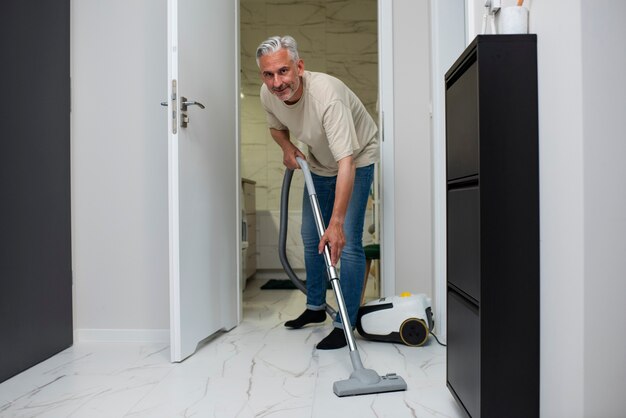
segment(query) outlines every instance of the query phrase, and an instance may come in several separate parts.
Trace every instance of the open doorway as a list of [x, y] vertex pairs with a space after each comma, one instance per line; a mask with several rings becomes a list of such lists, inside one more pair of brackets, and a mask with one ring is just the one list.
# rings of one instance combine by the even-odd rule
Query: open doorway
[[[261, 279], [284, 278], [278, 254], [279, 205], [284, 168], [280, 150], [269, 134], [259, 96], [260, 82], [255, 57], [256, 46], [269, 36], [290, 34], [296, 39], [307, 70], [327, 73], [340, 79], [357, 94], [374, 120], [378, 121], [378, 64], [379, 60], [377, 0], [364, 0], [348, 2], [328, 2], [321, 0], [283, 4], [261, 0], [240, 0], [240, 23], [241, 103], [240, 122], [241, 130], [240, 165], [241, 169], [245, 239], [242, 246], [243, 280], [255, 277]], [[296, 172], [291, 188], [289, 207], [288, 257], [296, 272], [304, 272], [303, 248], [300, 236], [300, 220], [303, 186], [302, 173]], [[363, 245], [379, 243], [378, 200], [378, 169], [364, 224]], [[380, 275], [378, 265], [375, 261], [371, 266], [365, 298], [377, 298], [380, 293]]]

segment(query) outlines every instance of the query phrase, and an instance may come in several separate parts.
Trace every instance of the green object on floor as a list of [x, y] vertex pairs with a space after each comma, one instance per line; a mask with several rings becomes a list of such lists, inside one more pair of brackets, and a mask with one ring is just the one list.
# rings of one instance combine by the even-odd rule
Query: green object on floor
[[[265, 284], [260, 287], [260, 289], [265, 290], [296, 289], [295, 285], [293, 284], [291, 280], [287, 279], [269, 279]], [[331, 289], [331, 285], [329, 281], [327, 283], [327, 289]]]
[[380, 244], [371, 244], [363, 247], [365, 254], [366, 259], [379, 259], [380, 257]]

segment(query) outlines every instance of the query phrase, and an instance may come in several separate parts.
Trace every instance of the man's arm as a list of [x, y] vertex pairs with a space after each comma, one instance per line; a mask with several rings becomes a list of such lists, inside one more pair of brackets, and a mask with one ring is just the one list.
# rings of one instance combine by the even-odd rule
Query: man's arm
[[288, 168], [293, 169], [300, 168], [296, 160], [298, 156], [306, 161], [306, 157], [290, 140], [289, 130], [279, 130], [270, 128], [270, 133], [275, 142], [280, 146], [283, 151], [283, 161], [284, 165]]
[[356, 166], [352, 156], [348, 156], [338, 161], [339, 166], [335, 191], [335, 197], [332, 215], [325, 232], [320, 241], [318, 249], [319, 253], [323, 253], [324, 245], [328, 243], [331, 250], [331, 262], [334, 267], [339, 260], [342, 250], [345, 245], [345, 237], [343, 227], [347, 210], [350, 200], [354, 182]]

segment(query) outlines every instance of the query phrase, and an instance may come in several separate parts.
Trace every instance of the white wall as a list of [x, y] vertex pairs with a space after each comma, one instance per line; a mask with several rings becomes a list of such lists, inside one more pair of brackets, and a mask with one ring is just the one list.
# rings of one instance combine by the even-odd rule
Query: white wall
[[626, 338], [621, 330], [626, 329], [625, 312], [622, 298], [626, 291], [626, 270], [624, 237], [626, 233], [626, 199], [624, 184], [626, 172], [622, 157], [626, 154], [624, 118], [626, 83], [620, 72], [626, 62], [626, 50], [619, 44], [626, 36], [621, 19], [626, 13], [626, 3], [618, 1], [533, 1], [530, 26], [539, 36], [539, 69], [542, 269], [541, 306], [542, 317], [541, 348], [541, 412], [544, 417], [621, 417], [626, 409], [626, 398], [620, 393], [626, 378]]
[[[530, 14], [530, 31], [538, 33], [539, 144], [540, 166], [540, 179], [541, 299], [540, 303], [541, 317], [540, 347], [541, 415], [545, 417], [582, 417], [584, 384], [583, 362], [584, 344], [584, 298], [583, 157], [583, 124], [581, 52], [581, 25], [580, 2], [560, 0], [534, 1]], [[558, 25], [554, 24], [558, 16]]]
[[623, 74], [626, 67], [626, 49], [623, 44], [626, 39], [626, 26], [623, 19], [626, 14], [626, 2], [619, 0], [580, 1], [581, 30], [583, 34], [581, 47], [582, 55], [583, 168], [584, 218], [584, 358], [584, 400], [583, 417], [613, 417], [624, 416], [626, 409], [626, 398], [623, 393], [626, 376], [626, 310], [623, 305], [626, 292], [626, 145], [626, 81]]
[[[167, 225], [167, 144], [165, 110], [157, 104], [165, 99], [166, 59], [166, 2], [145, 0], [100, 2], [95, 0], [74, 0], [72, 4], [72, 70], [73, 112], [72, 116], [74, 261], [76, 329], [86, 335], [88, 330], [163, 330], [168, 328]], [[394, 169], [399, 179], [396, 219], [397, 289], [432, 294], [431, 160], [429, 107], [430, 103], [429, 18], [428, 2], [394, 1], [395, 83], [399, 113], [394, 116], [397, 132]], [[403, 22], [418, 22], [408, 26]]]
[[166, 110], [158, 104], [166, 98], [167, 63], [166, 48], [166, 0], [141, 0], [125, 1], [73, 0], [71, 4], [72, 146], [72, 200], [73, 264], [75, 287], [75, 325], [79, 338], [90, 330], [125, 329], [169, 329], [168, 280], [167, 151]]
[[[383, 170], [392, 170], [395, 181], [393, 206], [388, 205], [389, 196], [382, 189], [384, 209], [393, 207], [395, 240], [393, 244], [394, 252], [392, 260], [395, 264], [395, 293], [407, 291], [432, 295], [433, 286], [432, 233], [432, 178], [430, 108], [430, 20], [429, 1], [402, 0], [393, 2], [393, 121], [393, 139], [394, 147], [393, 164], [389, 164]], [[383, 240], [383, 257], [385, 257], [386, 244]]]
[[437, 335], [445, 339], [447, 332], [446, 300], [447, 296], [446, 223], [446, 198], [447, 194], [445, 124], [445, 74], [465, 48], [465, 0], [431, 0], [431, 7], [431, 90], [433, 115], [432, 120], [432, 165], [433, 173], [432, 186], [433, 192], [432, 196], [433, 254], [433, 304], [435, 324]]
[[[431, 120], [431, 111], [442, 114], [444, 108], [443, 97], [443, 75], [464, 48], [464, 0], [451, 0], [432, 2], [404, 0], [392, 2], [393, 20], [392, 39], [393, 55], [393, 78], [385, 87], [393, 86], [393, 119], [385, 118], [386, 144], [383, 144], [383, 154], [392, 141], [393, 157], [383, 155], [384, 175], [393, 177], [392, 193], [385, 189], [390, 184], [383, 179], [383, 209], [392, 211], [392, 220], [386, 224], [393, 226], [393, 234], [384, 231], [385, 236], [393, 235], [393, 243], [383, 242], [383, 272], [393, 271], [395, 287], [392, 293], [407, 291], [427, 294], [433, 297], [438, 332], [445, 337], [445, 224], [445, 178], [445, 125], [442, 118]], [[439, 26], [431, 29], [431, 11]], [[384, 265], [390, 259], [394, 266], [390, 269]], [[386, 250], [391, 247], [393, 254]]]

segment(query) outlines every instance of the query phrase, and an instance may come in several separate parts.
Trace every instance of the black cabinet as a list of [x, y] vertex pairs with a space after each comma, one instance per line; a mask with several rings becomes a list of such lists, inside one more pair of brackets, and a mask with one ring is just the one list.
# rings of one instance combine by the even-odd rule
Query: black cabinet
[[2, 134], [0, 157], [0, 191], [2, 198], [0, 225], [2, 241], [0, 252], [0, 383], [71, 346], [73, 341], [72, 301], [70, 135], [70, 0], [39, 2], [3, 0], [0, 16], [0, 46], [5, 64], [0, 67], [0, 79], [4, 80], [3, 91], [4, 100], [0, 101], [0, 130]]
[[479, 35], [467, 48], [446, 74], [447, 232], [447, 386], [470, 417], [537, 417], [539, 413], [539, 193], [536, 35]]

